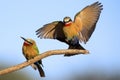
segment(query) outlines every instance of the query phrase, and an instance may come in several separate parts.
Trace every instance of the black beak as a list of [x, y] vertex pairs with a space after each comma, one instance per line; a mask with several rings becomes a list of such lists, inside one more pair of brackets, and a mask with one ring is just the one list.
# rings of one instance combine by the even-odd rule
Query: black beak
[[34, 44], [32, 43], [23, 37], [21, 37], [23, 40], [31, 44]]

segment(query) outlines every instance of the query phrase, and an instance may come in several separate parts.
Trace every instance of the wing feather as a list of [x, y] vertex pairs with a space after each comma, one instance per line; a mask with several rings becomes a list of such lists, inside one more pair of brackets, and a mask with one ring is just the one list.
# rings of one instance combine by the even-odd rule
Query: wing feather
[[92, 4], [91, 5], [84, 8], [84, 9], [77, 13], [74, 19], [74, 23], [77, 25], [77, 29], [80, 35], [79, 36], [80, 41], [83, 41], [85, 43], [88, 41], [92, 34], [96, 26], [96, 24], [99, 18], [102, 8], [103, 10], [102, 6], [104, 6], [100, 4], [102, 3], [96, 2]]
[[63, 28], [64, 24], [62, 21], [54, 21], [54, 22], [44, 25], [44, 26], [36, 31], [36, 35], [38, 35], [38, 37], [42, 38], [53, 39], [57, 39], [61, 41], [64, 41], [65, 40], [65, 36], [63, 32]]

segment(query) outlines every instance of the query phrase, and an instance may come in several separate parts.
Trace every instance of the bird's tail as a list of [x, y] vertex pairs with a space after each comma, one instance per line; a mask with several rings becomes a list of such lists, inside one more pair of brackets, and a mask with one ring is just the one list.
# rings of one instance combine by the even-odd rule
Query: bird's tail
[[38, 62], [37, 62], [35, 63], [34, 63], [37, 67], [40, 75], [41, 77], [45, 77], [45, 74], [42, 68]]
[[[76, 49], [83, 50], [87, 50], [84, 48], [79, 44], [74, 44], [76, 45], [69, 45], [69, 48], [67, 49]], [[77, 55], [79, 53], [75, 53], [73, 54], [65, 54], [64, 56], [68, 57], [71, 56]]]

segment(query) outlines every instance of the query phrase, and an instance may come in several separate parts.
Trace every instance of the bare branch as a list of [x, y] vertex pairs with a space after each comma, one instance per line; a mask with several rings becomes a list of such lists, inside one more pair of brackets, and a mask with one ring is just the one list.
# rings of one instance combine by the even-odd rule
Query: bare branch
[[53, 50], [45, 52], [44, 53], [39, 55], [40, 56], [37, 56], [33, 59], [31, 59], [27, 61], [22, 63], [8, 68], [0, 71], [0, 75], [6, 74], [11, 72], [16, 71], [30, 65], [40, 60], [41, 59], [45, 58], [49, 56], [54, 55], [67, 54], [79, 53], [80, 54], [87, 54], [90, 52], [86, 50], [82, 50], [70, 49], [66, 49], [68, 50], [62, 49], [64, 50]]

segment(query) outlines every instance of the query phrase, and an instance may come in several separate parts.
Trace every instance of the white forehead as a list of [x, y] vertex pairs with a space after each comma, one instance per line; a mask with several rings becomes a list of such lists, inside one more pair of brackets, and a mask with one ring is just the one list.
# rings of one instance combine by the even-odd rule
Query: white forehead
[[31, 42], [35, 41], [33, 40], [29, 38], [28, 37], [27, 41]]
[[70, 20], [70, 18], [65, 18], [64, 21], [66, 22]]
[[72, 19], [70, 17], [66, 17], [63, 19], [64, 22], [68, 22]]

